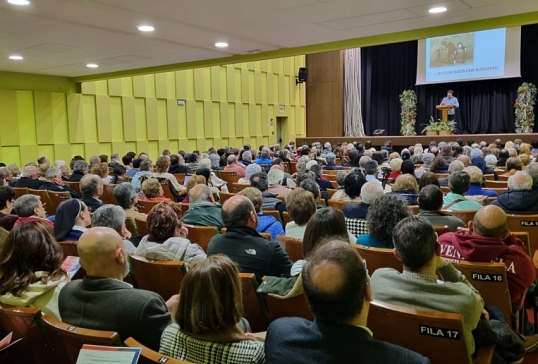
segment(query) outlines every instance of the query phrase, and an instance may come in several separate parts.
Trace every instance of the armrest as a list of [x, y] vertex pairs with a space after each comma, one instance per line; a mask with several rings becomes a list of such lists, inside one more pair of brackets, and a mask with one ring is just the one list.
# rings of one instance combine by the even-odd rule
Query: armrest
[[495, 346], [491, 345], [492, 346], [484, 346], [479, 348], [477, 353], [476, 358], [474, 361], [474, 364], [490, 364], [493, 358], [493, 357], [495, 350]]

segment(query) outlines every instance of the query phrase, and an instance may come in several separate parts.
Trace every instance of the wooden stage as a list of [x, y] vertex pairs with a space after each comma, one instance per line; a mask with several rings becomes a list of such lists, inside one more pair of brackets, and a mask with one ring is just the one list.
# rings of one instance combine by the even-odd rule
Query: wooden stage
[[538, 139], [538, 133], [526, 134], [460, 134], [448, 136], [427, 136], [423, 135], [411, 136], [375, 136], [353, 137], [302, 137], [296, 138], [296, 145], [299, 146], [305, 141], [310, 145], [315, 142], [320, 142], [323, 144], [329, 141], [332, 145], [358, 141], [364, 143], [369, 139], [373, 146], [377, 148], [384, 145], [385, 142], [390, 140], [394, 148], [398, 150], [415, 144], [420, 143], [426, 148], [433, 139], [438, 143], [442, 141], [455, 141], [459, 138], [463, 138], [465, 145], [470, 138], [477, 143], [485, 141], [489, 144], [494, 142], [496, 139], [500, 139], [504, 144], [507, 141], [512, 141], [519, 138], [524, 142], [530, 144], [533, 139]]

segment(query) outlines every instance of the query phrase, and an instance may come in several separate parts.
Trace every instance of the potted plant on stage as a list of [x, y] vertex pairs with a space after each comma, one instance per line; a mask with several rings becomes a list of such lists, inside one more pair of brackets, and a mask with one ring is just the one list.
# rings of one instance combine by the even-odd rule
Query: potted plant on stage
[[416, 117], [417, 97], [414, 90], [405, 90], [400, 94], [401, 110], [401, 135], [407, 136], [412, 135], [416, 135], [415, 129]]
[[452, 133], [456, 126], [456, 122], [454, 120], [450, 120], [446, 121], [439, 120], [438, 123], [438, 134], [441, 135], [452, 135]]
[[537, 91], [537, 87], [532, 83], [524, 82], [518, 89], [518, 95], [514, 105], [515, 109], [515, 123], [516, 133], [532, 133], [534, 126], [534, 107]]
[[433, 116], [431, 118], [430, 116], [429, 124], [421, 124], [426, 126], [422, 131], [422, 133], [424, 133], [429, 136], [438, 135], [439, 128], [438, 121], [435, 120]]

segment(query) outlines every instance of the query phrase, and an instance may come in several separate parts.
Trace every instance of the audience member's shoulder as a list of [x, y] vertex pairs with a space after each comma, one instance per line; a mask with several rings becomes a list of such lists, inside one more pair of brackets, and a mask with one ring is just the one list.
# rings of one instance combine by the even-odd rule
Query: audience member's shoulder
[[377, 346], [382, 357], [379, 357], [380, 362], [388, 363], [411, 364], [428, 364], [430, 363], [429, 359], [420, 354], [413, 351], [391, 343], [376, 340], [372, 340], [372, 345]]
[[280, 335], [291, 332], [295, 333], [299, 332], [303, 330], [308, 330], [312, 322], [303, 318], [295, 317], [282, 317], [284, 318], [279, 318], [272, 322], [269, 326], [267, 332], [268, 335], [273, 334], [283, 338], [284, 337]]

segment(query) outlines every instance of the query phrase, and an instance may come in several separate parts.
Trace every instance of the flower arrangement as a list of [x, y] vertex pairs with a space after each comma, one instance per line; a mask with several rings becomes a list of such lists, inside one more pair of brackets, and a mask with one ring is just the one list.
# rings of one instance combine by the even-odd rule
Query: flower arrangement
[[515, 110], [515, 121], [516, 133], [532, 133], [534, 126], [534, 106], [537, 93], [537, 87], [532, 83], [524, 82], [518, 89], [518, 95], [514, 104]]
[[401, 104], [401, 135], [407, 136], [408, 135], [416, 135], [415, 129], [416, 117], [417, 114], [416, 109], [417, 101], [417, 97], [414, 90], [405, 90], [399, 95]]

